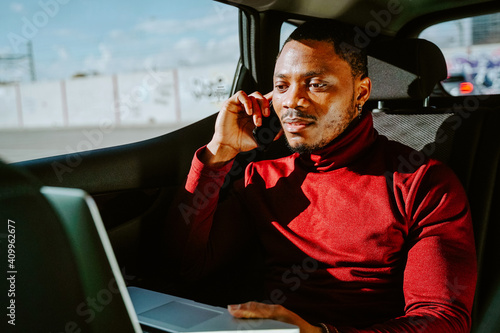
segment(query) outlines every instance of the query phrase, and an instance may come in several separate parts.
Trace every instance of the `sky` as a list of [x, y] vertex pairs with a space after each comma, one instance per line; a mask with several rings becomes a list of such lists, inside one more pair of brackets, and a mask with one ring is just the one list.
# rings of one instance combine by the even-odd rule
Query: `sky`
[[27, 54], [27, 42], [32, 41], [35, 70], [37, 80], [53, 80], [69, 78], [77, 74], [108, 74], [139, 71], [149, 68], [163, 69], [211, 64], [220, 62], [237, 61], [239, 54], [237, 12], [235, 8], [209, 0], [108, 0], [104, 1], [100, 0], [5, 0], [0, 3], [0, 83], [15, 80], [25, 81], [30, 79], [28, 61], [7, 61], [6, 57]]

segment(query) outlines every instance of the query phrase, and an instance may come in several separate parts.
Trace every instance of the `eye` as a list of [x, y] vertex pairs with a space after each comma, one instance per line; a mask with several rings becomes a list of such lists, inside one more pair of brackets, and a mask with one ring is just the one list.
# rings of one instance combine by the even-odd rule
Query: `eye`
[[312, 89], [319, 90], [323, 89], [328, 85], [325, 83], [310, 83], [309, 85]]
[[288, 87], [286, 84], [280, 83], [276, 83], [275, 85], [275, 89], [279, 92], [285, 92]]

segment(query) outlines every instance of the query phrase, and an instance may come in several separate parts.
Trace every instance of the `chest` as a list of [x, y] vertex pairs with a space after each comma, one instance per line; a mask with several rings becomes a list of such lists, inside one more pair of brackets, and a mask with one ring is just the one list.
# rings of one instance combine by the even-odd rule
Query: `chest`
[[281, 179], [273, 187], [261, 187], [255, 194], [254, 200], [260, 204], [254, 206], [255, 222], [267, 251], [273, 254], [297, 248], [306, 255], [336, 267], [340, 263], [349, 263], [349, 265], [384, 265], [394, 260], [401, 251], [407, 231], [404, 221], [394, 203], [394, 195], [384, 176], [361, 175], [345, 170], [335, 172], [308, 174], [303, 177], [289, 177]]

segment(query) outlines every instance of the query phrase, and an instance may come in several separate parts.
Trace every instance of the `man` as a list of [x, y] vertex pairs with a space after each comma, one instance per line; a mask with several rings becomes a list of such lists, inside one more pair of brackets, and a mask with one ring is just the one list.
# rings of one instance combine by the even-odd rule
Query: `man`
[[[276, 61], [273, 91], [264, 96], [258, 92], [248, 95], [240, 91], [226, 101], [218, 116], [212, 140], [195, 154], [182, 199], [178, 207], [189, 229], [184, 252], [184, 262], [193, 272], [206, 270], [213, 263], [256, 236], [264, 249], [267, 272], [265, 276], [269, 302], [251, 302], [227, 307], [236, 318], [271, 318], [299, 325], [302, 333], [339, 332], [468, 332], [476, 278], [476, 265], [473, 235], [467, 199], [458, 180], [445, 165], [430, 159], [410, 170], [399, 162], [409, 157], [413, 150], [398, 143], [389, 141], [374, 130], [370, 113], [361, 111], [370, 94], [371, 82], [366, 72], [366, 56], [351, 47], [354, 36], [352, 29], [330, 22], [321, 21], [302, 24], [287, 40]], [[236, 185], [227, 205], [218, 202], [220, 189], [235, 157], [240, 153], [258, 147], [251, 133], [270, 114], [269, 103], [271, 99], [293, 155], [275, 160], [252, 163], [247, 167], [244, 179]]]

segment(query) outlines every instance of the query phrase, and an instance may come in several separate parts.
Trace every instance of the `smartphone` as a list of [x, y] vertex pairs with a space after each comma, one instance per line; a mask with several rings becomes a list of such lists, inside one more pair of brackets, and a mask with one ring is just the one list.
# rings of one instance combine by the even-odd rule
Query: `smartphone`
[[267, 148], [274, 140], [277, 135], [281, 129], [281, 123], [278, 116], [275, 111], [271, 101], [269, 102], [270, 114], [268, 117], [262, 117], [262, 125], [259, 127], [255, 127], [253, 131], [253, 136], [256, 141], [260, 147]]

